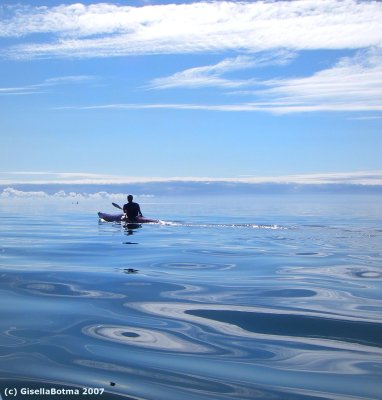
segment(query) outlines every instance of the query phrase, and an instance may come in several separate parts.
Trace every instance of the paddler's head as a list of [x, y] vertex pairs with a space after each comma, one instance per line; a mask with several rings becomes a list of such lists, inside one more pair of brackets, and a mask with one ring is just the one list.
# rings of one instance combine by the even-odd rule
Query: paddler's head
[[133, 200], [133, 195], [128, 195], [127, 198], [128, 202], [132, 202]]

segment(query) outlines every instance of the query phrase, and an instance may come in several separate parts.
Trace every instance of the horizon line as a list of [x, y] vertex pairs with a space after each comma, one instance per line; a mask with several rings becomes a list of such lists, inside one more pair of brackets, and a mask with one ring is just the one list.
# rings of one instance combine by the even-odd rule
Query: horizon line
[[342, 184], [365, 185], [375, 186], [382, 185], [382, 170], [374, 170], [372, 171], [338, 172], [295, 174], [269, 176], [251, 175], [240, 175], [237, 177], [180, 176], [166, 177], [149, 177], [125, 176], [106, 174], [87, 173], [77, 172], [62, 172], [22, 171], [0, 172], [0, 185], [4, 186], [9, 185], [108, 185], [170, 183], [203, 183], [260, 184], [294, 184], [305, 185]]

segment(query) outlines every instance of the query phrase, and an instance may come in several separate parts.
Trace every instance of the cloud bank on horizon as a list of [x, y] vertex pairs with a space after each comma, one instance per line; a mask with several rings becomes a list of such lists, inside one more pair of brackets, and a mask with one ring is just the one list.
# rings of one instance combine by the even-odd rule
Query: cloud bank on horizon
[[23, 185], [27, 184], [36, 185], [108, 185], [158, 183], [221, 183], [268, 184], [317, 185], [340, 184], [382, 186], [382, 171], [365, 171], [341, 173], [326, 173], [304, 174], [273, 176], [243, 176], [235, 178], [190, 177], [172, 177], [168, 178], [160, 177], [144, 177], [120, 176], [90, 173], [54, 172], [36, 172], [21, 171], [17, 172], [0, 173], [0, 185], [4, 186], [9, 185]]
[[[170, 75], [157, 77], [147, 82], [145, 90], [161, 90], [215, 88], [234, 96], [235, 101], [224, 103], [161, 102], [157, 103], [118, 103], [72, 105], [65, 108], [110, 110], [115, 109], [156, 109], [265, 112], [277, 114], [326, 111], [345, 112], [382, 112], [382, 3], [374, 1], [338, 0], [265, 1], [245, 2], [226, 1], [147, 5], [138, 7], [102, 3], [98, 4], [64, 4], [56, 6], [6, 5], [1, 7], [0, 38], [10, 40], [2, 57], [17, 60], [106, 58], [128, 56], [212, 53], [216, 54], [237, 53], [234, 57], [226, 57], [217, 63], [184, 69]], [[270, 65], [287, 65], [299, 52], [315, 50], [353, 50], [352, 54], [341, 57], [332, 65], [305, 76], [262, 78], [233, 78], [232, 72], [260, 69]], [[41, 81], [32, 87], [22, 88], [0, 88], [0, 94], [29, 93], [49, 83]], [[256, 99], [248, 101], [236, 101], [241, 96]]]
[[98, 202], [125, 202], [127, 193], [132, 193], [141, 200], [156, 197], [185, 195], [210, 196], [217, 195], [222, 196], [259, 195], [263, 194], [267, 195], [314, 194], [353, 194], [382, 195], [382, 171], [368, 171], [370, 172], [314, 174], [266, 177], [252, 177], [248, 176], [236, 178], [180, 177], [165, 178], [157, 177], [124, 177], [105, 175], [74, 173], [23, 172], [3, 174], [0, 180], [0, 203], [15, 205], [14, 200], [30, 201], [43, 200], [52, 201], [57, 205], [60, 200], [74, 202], [85, 201]]

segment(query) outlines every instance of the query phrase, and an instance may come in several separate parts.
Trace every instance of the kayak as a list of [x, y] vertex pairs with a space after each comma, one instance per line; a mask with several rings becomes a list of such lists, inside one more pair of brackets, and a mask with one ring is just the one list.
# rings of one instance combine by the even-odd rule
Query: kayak
[[156, 223], [160, 222], [158, 220], [137, 216], [135, 220], [136, 221], [122, 221], [122, 216], [123, 218], [124, 214], [109, 214], [101, 212], [98, 212], [98, 214], [99, 218], [107, 222], [126, 222], [139, 224], [146, 223]]

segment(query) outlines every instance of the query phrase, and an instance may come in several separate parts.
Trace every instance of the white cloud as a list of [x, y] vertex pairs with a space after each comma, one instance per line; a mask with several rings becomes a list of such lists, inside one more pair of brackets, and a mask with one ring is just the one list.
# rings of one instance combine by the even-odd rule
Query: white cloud
[[[178, 87], [186, 87], [191, 88], [211, 86], [217, 86], [228, 89], [239, 86], [248, 88], [243, 92], [247, 97], [252, 95], [253, 101], [242, 102], [238, 101], [228, 104], [198, 104], [176, 103], [148, 104], [111, 104], [82, 107], [86, 109], [161, 109], [198, 110], [234, 112], [267, 112], [277, 114], [329, 111], [334, 112], [355, 112], [360, 111], [382, 112], [382, 50], [378, 48], [358, 51], [354, 56], [340, 59], [335, 65], [327, 69], [319, 71], [310, 76], [299, 78], [277, 79], [261, 81], [253, 77], [246, 80], [227, 79], [223, 74], [242, 69], [257, 67], [262, 63], [271, 62], [272, 58], [268, 55], [268, 62], [264, 56], [260, 62], [254, 57], [245, 56], [227, 59], [214, 65], [207, 66], [185, 70], [166, 78], [159, 78], [151, 81], [150, 87], [157, 89], [168, 89]], [[286, 62], [289, 56], [280, 57], [280, 62]], [[251, 85], [261, 89], [251, 90]], [[242, 92], [235, 92], [237, 98]], [[273, 63], [278, 59], [274, 57]]]
[[[139, 7], [122, 6], [102, 3], [89, 5], [78, 4], [50, 7], [2, 6], [2, 19], [0, 23], [0, 36], [17, 38], [23, 43], [8, 50], [8, 56], [24, 58], [43, 57], [98, 57], [140, 54], [218, 52], [227, 50], [245, 52], [255, 52], [272, 49], [287, 48], [295, 50], [310, 49], [329, 49], [360, 48], [382, 45], [382, 3], [374, 1], [336, 0], [302, 0], [298, 1], [245, 2], [223, 1], [182, 4], [150, 5]], [[43, 34], [44, 39], [36, 39], [35, 33]]]
[[[192, 53], [199, 52], [220, 53], [228, 49], [245, 55], [224, 59], [216, 64], [186, 69], [169, 76], [153, 79], [146, 88], [155, 89], [216, 87], [228, 89], [246, 88], [246, 95], [252, 95], [252, 99], [242, 102], [236, 96], [235, 101], [225, 104], [106, 104], [87, 108], [105, 108], [148, 109], [152, 108], [227, 111], [268, 112], [278, 114], [323, 111], [365, 111], [380, 112], [382, 108], [382, 3], [373, 1], [339, 0], [302, 0], [296, 1], [235, 2], [231, 1], [202, 2], [134, 7], [100, 3], [90, 5], [76, 4], [53, 7], [11, 6], [1, 6], [0, 37], [11, 37], [20, 44], [3, 51], [3, 55], [22, 58], [45, 57], [94, 57], [162, 53]], [[296, 51], [305, 49], [354, 49], [369, 48], [360, 51], [356, 57], [342, 59], [334, 66], [308, 77], [288, 79], [275, 79], [261, 82], [254, 76], [247, 79], [235, 79], [231, 76], [233, 72], [272, 64], [288, 62]], [[57, 84], [82, 82], [86, 76], [54, 78], [35, 85], [0, 88], [0, 95], [34, 94]]]
[[252, 58], [247, 56], [240, 56], [235, 58], [226, 59], [214, 65], [193, 68], [182, 71], [168, 77], [154, 79], [149, 83], [149, 88], [158, 89], [165, 89], [177, 87], [186, 87], [190, 88], [197, 87], [213, 86], [224, 87], [237, 87], [242, 85], [246, 85], [247, 81], [230, 80], [220, 77], [225, 73], [242, 69], [246, 69], [254, 65], [254, 62]]
[[87, 200], [116, 200], [122, 201], [126, 199], [126, 194], [122, 193], [110, 193], [103, 191], [93, 193], [89, 193], [77, 192], [73, 191], [67, 192], [63, 190], [60, 190], [51, 194], [44, 191], [19, 190], [12, 187], [8, 187], [0, 191], [0, 200], [15, 199], [33, 199], [37, 198], [40, 200], [44, 199], [49, 200], [64, 199], [62, 200], [68, 199], [72, 201]]
[[213, 86], [214, 87], [233, 88], [243, 86], [247, 86], [252, 83], [256, 83], [256, 79], [247, 80], [227, 79], [222, 76], [235, 71], [263, 67], [271, 65], [284, 65], [290, 61], [295, 55], [291, 51], [280, 51], [260, 53], [255, 56], [240, 56], [233, 58], [228, 58], [216, 64], [188, 69], [174, 74], [168, 77], [158, 78], [151, 81], [148, 87], [152, 89], [165, 89], [179, 87], [193, 88]]
[[185, 110], [195, 110], [225, 112], [265, 112], [282, 115], [283, 114], [309, 112], [346, 112], [369, 111], [382, 112], [382, 105], [370, 105], [363, 103], [356, 103], [320, 104], [313, 105], [299, 104], [292, 104], [288, 102], [269, 102], [265, 103], [255, 102], [246, 102], [248, 103], [226, 104], [198, 104], [176, 103], [140, 104], [109, 104], [90, 106], [81, 106], [57, 107], [57, 109], [68, 109], [97, 110], [102, 109], [111, 110], [158, 109]]
[[5, 189], [0, 193], [0, 199], [15, 198], [21, 198], [19, 197], [26, 198], [33, 198], [37, 197], [40, 198], [44, 198], [48, 197], [48, 194], [42, 191], [22, 191], [9, 187]]
[[[303, 174], [272, 176], [244, 176], [225, 178], [203, 177], [183, 177], [179, 176], [167, 177], [140, 177], [109, 175], [89, 173], [41, 172], [4, 172], [0, 173], [0, 185], [32, 184], [36, 185], [57, 184], [81, 185], [128, 184], [140, 183], [197, 182], [205, 183], [214, 182], [249, 183], [302, 184], [329, 184], [333, 183], [342, 184], [382, 185], [382, 171], [378, 170], [376, 171], [336, 172]], [[2, 197], [18, 196], [16, 189], [8, 188], [3, 190]], [[61, 197], [71, 196], [72, 195], [61, 190], [54, 195]], [[106, 197], [110, 197], [106, 192], [99, 192], [97, 196]], [[43, 192], [36, 192], [40, 196], [44, 196]], [[122, 194], [115, 194], [115, 196], [126, 196]]]
[[378, 120], [382, 119], [382, 115], [378, 116], [372, 116], [356, 117], [351, 118], [349, 119], [356, 120]]
[[35, 88], [32, 86], [28, 86], [24, 87], [10, 87], [0, 88], [0, 95], [26, 95], [35, 93]]
[[70, 76], [55, 77], [47, 79], [42, 83], [35, 86], [44, 86], [55, 85], [70, 84], [74, 84], [92, 81], [96, 78], [94, 76], [82, 75], [72, 75]]
[[270, 88], [261, 92], [266, 96], [288, 104], [293, 107], [300, 107], [325, 108], [334, 110], [339, 109], [345, 110], [349, 109], [354, 110], [382, 110], [382, 51], [379, 49], [358, 52], [355, 57], [349, 57], [341, 59], [336, 65], [328, 69], [320, 71], [309, 77], [279, 80], [271, 80], [263, 83]]
[[35, 84], [27, 85], [23, 87], [12, 87], [0, 88], [0, 95], [21, 95], [41, 93], [42, 89], [46, 90], [46, 88], [60, 85], [79, 84], [92, 81], [96, 78], [93, 76], [89, 76], [79, 75], [77, 76], [69, 76], [49, 78], [44, 81], [40, 83]]
[[118, 184], [118, 179], [114, 175], [78, 172], [60, 172], [38, 171], [14, 171], [12, 172], [0, 172], [0, 184], [5, 185], [12, 184], [25, 183], [42, 184], [46, 183], [69, 184], [74, 184], [78, 183], [82, 184], [103, 183], [113, 183], [113, 180], [117, 179]]

